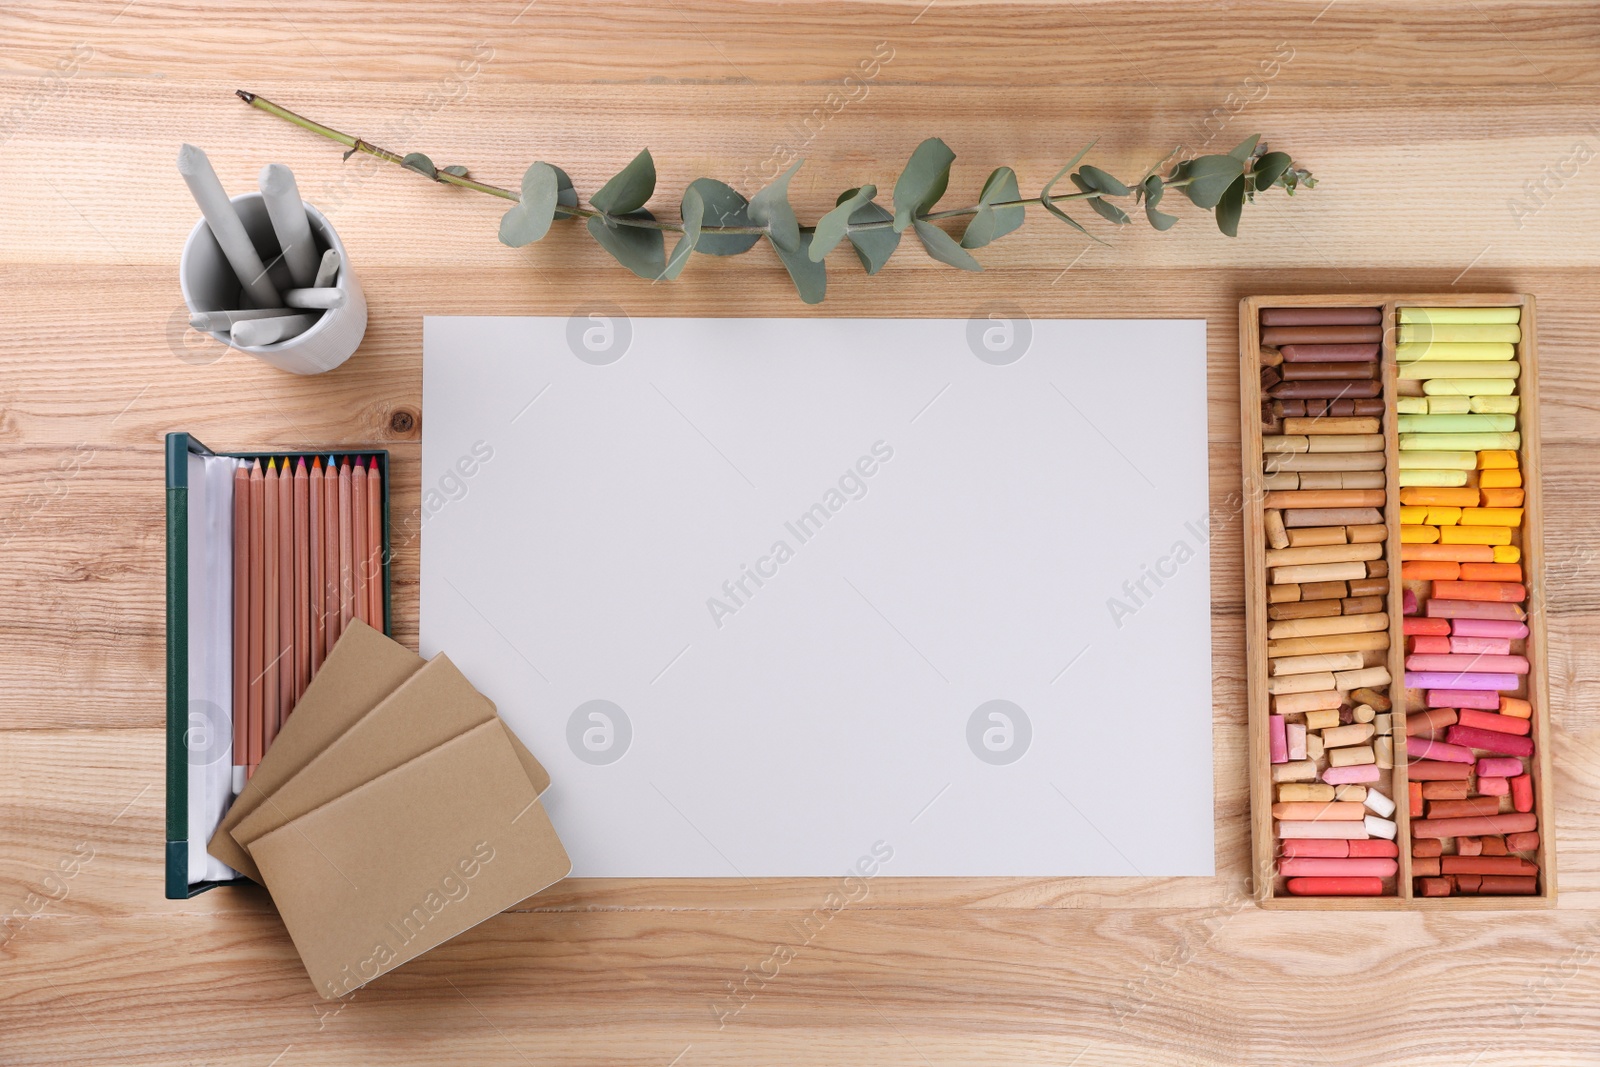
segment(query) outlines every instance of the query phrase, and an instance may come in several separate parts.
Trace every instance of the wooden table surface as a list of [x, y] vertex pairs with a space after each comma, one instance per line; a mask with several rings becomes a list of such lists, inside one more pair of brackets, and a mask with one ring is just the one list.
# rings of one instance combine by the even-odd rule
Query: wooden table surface
[[[273, 4], [13, 0], [0, 9], [0, 922], [0, 1064], [617, 1064], [886, 1063], [1557, 1065], [1600, 1062], [1600, 590], [1592, 544], [1600, 528], [1600, 8], [1551, 2], [964, 3], [821, 3], [281, 0]], [[1236, 300], [1251, 293], [1463, 289], [1536, 293], [1540, 316], [1559, 907], [1542, 913], [1265, 913], [1248, 904], [1240, 527], [1228, 519], [1213, 536], [1216, 877], [1208, 879], [881, 880], [807, 940], [796, 924], [825, 904], [826, 881], [566, 882], [338, 1003], [316, 996], [265, 893], [222, 889], [181, 903], [163, 899], [163, 433], [185, 428], [217, 448], [382, 445], [394, 454], [397, 522], [418, 509], [422, 314], [568, 314], [582, 302], [611, 301], [633, 314], [963, 316], [1001, 298], [1040, 316], [1202, 316], [1209, 321], [1212, 499], [1238, 485]], [[803, 308], [771, 254], [693, 262], [679, 283], [651, 286], [627, 274], [571, 228], [520, 252], [496, 243], [499, 203], [364, 159], [244, 106], [231, 93], [248, 88], [389, 148], [421, 151], [511, 186], [535, 157], [559, 163], [589, 192], [647, 144], [671, 196], [701, 174], [759, 186], [764, 162], [791, 150], [808, 157], [792, 195], [808, 219], [862, 180], [887, 188], [917, 141], [938, 134], [959, 153], [947, 203], [970, 203], [988, 170], [1009, 163], [1033, 191], [1091, 137], [1101, 166], [1130, 177], [1178, 143], [1217, 152], [1260, 130], [1318, 174], [1319, 189], [1254, 205], [1231, 241], [1189, 206], [1168, 235], [1135, 225], [1096, 247], [1035, 211], [1022, 232], [981, 253], [987, 274], [956, 273], [908, 247], [878, 278], [866, 278], [839, 253], [825, 310]], [[282, 374], [188, 332], [176, 282], [176, 258], [197, 214], [173, 165], [180, 141], [204, 146], [230, 190], [250, 189], [263, 162], [286, 162], [340, 230], [372, 304], [366, 343], [344, 368], [310, 379]], [[415, 643], [418, 565], [414, 540], [395, 560], [400, 638]], [[874, 52], [889, 56], [865, 83], [843, 80]], [[1138, 766], [1137, 723], [1126, 750], [1096, 754]]]

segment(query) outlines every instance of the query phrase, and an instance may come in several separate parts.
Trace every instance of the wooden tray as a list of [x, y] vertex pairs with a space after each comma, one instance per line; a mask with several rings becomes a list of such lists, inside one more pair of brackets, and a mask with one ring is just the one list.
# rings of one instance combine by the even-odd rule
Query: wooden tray
[[[1246, 605], [1246, 669], [1249, 721], [1254, 896], [1262, 907], [1310, 909], [1520, 909], [1552, 906], [1556, 897], [1550, 729], [1546, 655], [1535, 300], [1524, 294], [1357, 294], [1252, 296], [1240, 301], [1241, 403]], [[1397, 364], [1394, 356], [1398, 307], [1514, 307], [1521, 307], [1522, 340], [1517, 345], [1520, 447], [1519, 454], [1525, 491], [1523, 525], [1513, 532], [1513, 543], [1521, 546], [1529, 632], [1524, 642], [1530, 668], [1522, 695], [1533, 704], [1532, 731], [1536, 751], [1529, 762], [1538, 819], [1539, 894], [1526, 896], [1417, 897], [1411, 872], [1408, 790], [1403, 723], [1406, 706], [1398, 481], [1398, 438], [1395, 415]], [[1262, 308], [1380, 307], [1382, 311], [1381, 377], [1386, 408], [1383, 424], [1386, 462], [1386, 555], [1389, 571], [1389, 692], [1395, 710], [1393, 787], [1400, 856], [1396, 895], [1375, 897], [1294, 897], [1281, 889], [1271, 815], [1273, 796], [1268, 734], [1266, 544], [1261, 501], [1263, 465], [1259, 325]]]

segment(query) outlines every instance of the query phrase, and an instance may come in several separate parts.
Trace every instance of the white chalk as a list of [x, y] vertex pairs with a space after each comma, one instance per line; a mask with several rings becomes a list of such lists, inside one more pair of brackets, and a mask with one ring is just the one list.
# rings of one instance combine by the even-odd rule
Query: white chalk
[[193, 313], [190, 318], [190, 324], [194, 329], [206, 331], [228, 331], [235, 323], [252, 319], [269, 318], [292, 314], [291, 309], [284, 307], [274, 308], [230, 310], [223, 310]]
[[1396, 806], [1392, 800], [1377, 790], [1369, 787], [1364, 802], [1365, 806], [1378, 816], [1387, 820], [1394, 813]]
[[251, 301], [258, 307], [270, 308], [282, 306], [282, 300], [245, 228], [203, 151], [185, 143], [178, 154], [178, 168], [226, 258]]
[[244, 320], [233, 325], [231, 333], [232, 342], [239, 347], [255, 347], [275, 343], [296, 336], [310, 327], [321, 316], [309, 313], [295, 313], [266, 318]]
[[330, 248], [324, 252], [313, 282], [313, 288], [323, 288], [332, 286], [341, 266], [341, 257], [337, 250]]
[[267, 164], [260, 172], [258, 180], [264, 203], [281, 251], [283, 259], [295, 286], [303, 288], [314, 284], [318, 267], [316, 248], [307, 216], [292, 171], [282, 164]]
[[333, 309], [343, 307], [346, 300], [346, 293], [339, 288], [324, 287], [320, 288], [299, 288], [290, 290], [284, 294], [287, 305], [293, 308], [318, 309]]

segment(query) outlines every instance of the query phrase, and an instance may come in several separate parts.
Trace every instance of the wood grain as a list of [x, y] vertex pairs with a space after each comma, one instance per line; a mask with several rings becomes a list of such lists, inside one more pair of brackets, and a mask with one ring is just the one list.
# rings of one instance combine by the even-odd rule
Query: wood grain
[[[1567, 2], [1175, 2], [633, 3], [179, 3], [174, 0], [23, 0], [0, 7], [0, 309], [0, 924], [0, 1044], [4, 1063], [268, 1064], [785, 1063], [1370, 1064], [1578, 1065], [1600, 1059], [1600, 660], [1600, 473], [1593, 459], [1600, 440], [1600, 172], [1573, 152], [1600, 153], [1600, 10]], [[420, 439], [422, 314], [568, 314], [594, 300], [637, 314], [966, 316], [1001, 300], [1039, 316], [1203, 317], [1208, 320], [1217, 873], [1213, 879], [874, 880], [868, 898], [837, 916], [768, 982], [750, 978], [825, 896], [826, 882], [569, 881], [333, 1006], [316, 998], [264, 893], [223, 890], [178, 903], [161, 899], [163, 662], [162, 433], [185, 428], [217, 448], [379, 444], [393, 451], [398, 634], [415, 643]], [[1236, 302], [1251, 293], [1447, 292], [1454, 288], [1538, 296], [1553, 796], [1562, 896], [1547, 913], [1267, 913], [1250, 905], [1241, 522], [1227, 501], [1240, 485]], [[808, 218], [862, 180], [887, 186], [915, 142], [938, 134], [959, 153], [948, 202], [969, 201], [993, 166], [1011, 165], [1034, 190], [1088, 139], [1113, 173], [1137, 173], [1178, 143], [1215, 152], [1261, 130], [1323, 179], [1317, 190], [1255, 203], [1231, 242], [1189, 207], [1168, 235], [1133, 226], [1094, 246], [1042, 216], [983, 253], [984, 275], [958, 274], [909, 249], [873, 279], [835, 252], [827, 305], [804, 308], [771, 255], [695, 262], [673, 286], [638, 282], [568, 227], [524, 251], [494, 241], [500, 204], [359, 159], [342, 164], [336, 147], [244, 107], [231, 90], [246, 87], [395, 150], [419, 150], [509, 185], [535, 157], [561, 163], [587, 192], [646, 144], [659, 160], [666, 212], [686, 180], [708, 173], [750, 190], [783, 151], [806, 156], [793, 195]], [[176, 256], [196, 215], [171, 164], [181, 140], [204, 146], [230, 189], [248, 189], [263, 162], [286, 162], [342, 233], [374, 310], [363, 351], [338, 371], [307, 379], [277, 373], [188, 332], [176, 287]], [[893, 57], [863, 85], [843, 81], [881, 41]]]

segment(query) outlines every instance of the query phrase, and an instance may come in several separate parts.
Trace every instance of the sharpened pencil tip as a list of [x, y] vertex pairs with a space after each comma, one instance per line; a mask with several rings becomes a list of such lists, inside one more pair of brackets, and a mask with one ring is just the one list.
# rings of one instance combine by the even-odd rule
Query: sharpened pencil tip
[[373, 456], [370, 461], [370, 468], [375, 471], [378, 469], [378, 465], [377, 461], [376, 456]]
[[307, 469], [305, 460], [303, 455], [298, 457], [297, 469], [303, 471]]
[[318, 456], [313, 458], [312, 471], [321, 471], [322, 467], [320, 456]]

